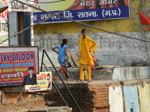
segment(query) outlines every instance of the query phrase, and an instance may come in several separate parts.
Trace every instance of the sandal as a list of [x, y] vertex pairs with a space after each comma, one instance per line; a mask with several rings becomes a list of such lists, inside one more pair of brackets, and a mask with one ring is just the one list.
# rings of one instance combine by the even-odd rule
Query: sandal
[[87, 80], [87, 82], [92, 82], [92, 80]]

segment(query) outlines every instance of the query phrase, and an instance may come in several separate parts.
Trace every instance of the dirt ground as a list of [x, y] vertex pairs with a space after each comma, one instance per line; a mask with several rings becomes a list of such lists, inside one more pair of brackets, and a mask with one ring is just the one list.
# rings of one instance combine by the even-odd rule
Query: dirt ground
[[45, 104], [44, 99], [43, 101], [43, 97], [36, 97], [38, 98], [33, 98], [29, 100], [20, 102], [21, 103], [15, 103], [17, 102], [13, 103], [13, 102], [8, 103], [8, 102], [0, 104], [0, 112], [27, 112], [29, 108], [30, 109], [42, 108], [47, 107]]

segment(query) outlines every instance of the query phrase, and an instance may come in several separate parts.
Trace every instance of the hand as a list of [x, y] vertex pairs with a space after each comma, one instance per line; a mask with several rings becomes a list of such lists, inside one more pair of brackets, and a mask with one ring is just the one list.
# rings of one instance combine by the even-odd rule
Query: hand
[[68, 63], [68, 58], [64, 61]]

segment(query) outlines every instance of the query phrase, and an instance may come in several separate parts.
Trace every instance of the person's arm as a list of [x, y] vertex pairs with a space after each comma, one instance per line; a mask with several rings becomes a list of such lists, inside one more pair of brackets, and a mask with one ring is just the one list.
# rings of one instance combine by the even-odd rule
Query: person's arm
[[26, 85], [26, 76], [25, 76], [23, 81], [23, 85]]
[[93, 40], [91, 39], [92, 46], [89, 48], [91, 51], [92, 48], [97, 47], [97, 43]]
[[59, 47], [53, 47], [52, 50], [58, 54], [58, 51], [56, 49]]

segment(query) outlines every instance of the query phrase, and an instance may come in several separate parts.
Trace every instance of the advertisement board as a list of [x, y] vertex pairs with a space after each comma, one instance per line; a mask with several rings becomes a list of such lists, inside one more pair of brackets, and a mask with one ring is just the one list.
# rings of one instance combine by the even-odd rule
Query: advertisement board
[[36, 74], [37, 84], [35, 85], [25, 85], [25, 90], [28, 92], [33, 92], [40, 91], [51, 90], [52, 88], [52, 73], [50, 72], [41, 72], [38, 74]]
[[[0, 50], [0, 86], [10, 86], [23, 85], [24, 80], [27, 75], [30, 74], [30, 70], [33, 70], [33, 74], [39, 73], [38, 72], [38, 54], [38, 47], [1, 47]], [[30, 82], [25, 82], [28, 83]]]
[[[60, 15], [64, 17], [79, 21], [99, 20], [110, 19], [114, 19], [129, 18], [129, 0], [51, 0], [53, 1], [45, 0], [35, 0], [36, 4], [36, 6], [47, 11], [51, 11], [53, 13], [57, 13], [63, 10], [64, 10]], [[52, 15], [44, 12], [35, 12], [34, 15], [34, 23], [44, 20], [50, 17]], [[50, 19], [44, 22], [44, 23], [55, 22], [67, 22], [68, 20], [63, 19], [57, 16], [55, 16]]]

